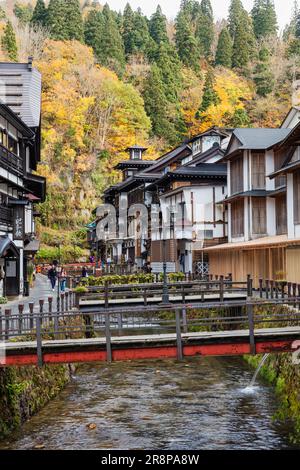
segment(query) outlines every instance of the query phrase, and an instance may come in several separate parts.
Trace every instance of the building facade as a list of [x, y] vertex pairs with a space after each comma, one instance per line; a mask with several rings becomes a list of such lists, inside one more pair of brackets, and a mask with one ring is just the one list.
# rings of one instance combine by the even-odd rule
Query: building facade
[[35, 218], [38, 214], [35, 209], [36, 203], [43, 201], [45, 197], [45, 179], [34, 174], [40, 157], [41, 76], [33, 67], [30, 59], [28, 64], [0, 63], [0, 279], [0, 296], [16, 296], [26, 294], [27, 286], [27, 266], [40, 246], [36, 239]]

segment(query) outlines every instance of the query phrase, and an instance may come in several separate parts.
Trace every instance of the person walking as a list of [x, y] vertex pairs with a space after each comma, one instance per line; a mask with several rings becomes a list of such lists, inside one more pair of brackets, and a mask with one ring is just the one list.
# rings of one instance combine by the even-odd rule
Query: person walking
[[53, 292], [55, 289], [57, 277], [57, 271], [55, 265], [52, 265], [48, 272], [48, 277], [50, 281]]
[[84, 278], [88, 277], [88, 272], [86, 267], [84, 266], [82, 269], [82, 278]]
[[61, 269], [60, 276], [60, 290], [61, 292], [65, 292], [66, 288], [66, 284], [67, 276], [66, 270], [62, 267]]

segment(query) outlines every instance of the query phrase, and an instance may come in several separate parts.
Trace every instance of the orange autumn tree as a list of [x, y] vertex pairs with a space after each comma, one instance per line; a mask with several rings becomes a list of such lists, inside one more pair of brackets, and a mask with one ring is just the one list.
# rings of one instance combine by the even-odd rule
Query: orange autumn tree
[[88, 221], [92, 210], [99, 202], [102, 191], [108, 180], [113, 178], [112, 168], [120, 159], [124, 158], [123, 149], [134, 143], [137, 136], [142, 144], [147, 144], [150, 121], [145, 113], [143, 100], [138, 92], [130, 85], [122, 83], [113, 72], [95, 65], [91, 49], [78, 42], [60, 42], [48, 41], [41, 60], [36, 64], [43, 76], [43, 92], [42, 96], [43, 118], [43, 137], [42, 163], [39, 168], [39, 173], [47, 177], [48, 183], [47, 201], [41, 206], [43, 224], [49, 227], [66, 228], [78, 226]]

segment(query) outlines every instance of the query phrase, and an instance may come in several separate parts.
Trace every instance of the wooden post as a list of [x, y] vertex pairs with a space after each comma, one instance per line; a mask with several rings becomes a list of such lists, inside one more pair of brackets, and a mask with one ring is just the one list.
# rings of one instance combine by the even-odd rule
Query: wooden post
[[224, 276], [222, 275], [221, 274], [219, 283], [220, 291], [220, 303], [223, 303], [224, 301]]
[[59, 338], [59, 313], [58, 311], [54, 313], [54, 338], [57, 339]]
[[61, 296], [57, 295], [57, 312], [60, 312], [60, 297]]
[[278, 283], [279, 282], [275, 281], [275, 298], [278, 299], [279, 297], [279, 288]]
[[285, 282], [282, 281], [281, 284], [281, 298], [284, 299], [285, 297], [285, 284], [286, 286]]
[[249, 303], [247, 303], [247, 313], [249, 325], [249, 329], [250, 347], [250, 352], [253, 356], [254, 355], [256, 354], [255, 335], [254, 314], [253, 309], [253, 305]]
[[2, 342], [3, 338], [3, 328], [2, 323], [3, 319], [2, 314], [2, 309], [0, 306], [0, 339]]
[[291, 295], [292, 287], [292, 283], [290, 282], [288, 282], [288, 294], [287, 294], [289, 299], [291, 298], [292, 294]]
[[69, 309], [69, 293], [67, 292], [65, 292], [65, 308], [67, 312]]
[[64, 293], [61, 293], [61, 311], [64, 312], [65, 310], [65, 305], [64, 301], [65, 297]]
[[53, 321], [52, 320], [52, 313], [53, 303], [53, 299], [52, 297], [48, 297], [48, 301], [49, 315], [49, 322]]
[[266, 299], [269, 299], [269, 280], [266, 279], [265, 283], [266, 285]]
[[9, 338], [9, 333], [10, 327], [9, 329], [10, 323], [11, 311], [10, 309], [6, 309], [5, 312], [5, 340], [7, 341]]
[[106, 343], [107, 361], [107, 362], [111, 363], [112, 361], [112, 356], [111, 341], [110, 322], [110, 317], [108, 312], [106, 312], [105, 315], [105, 329]]
[[37, 317], [36, 322], [36, 332], [37, 348], [37, 352], [38, 366], [41, 367], [43, 366], [43, 362], [42, 345], [42, 322], [41, 315], [40, 313]]
[[144, 288], [143, 296], [144, 300], [144, 306], [147, 306], [147, 288]]
[[187, 313], [185, 306], [182, 310], [182, 315], [183, 329], [184, 333], [187, 333], [188, 331], [187, 314]]
[[294, 304], [294, 308], [296, 308], [296, 300], [297, 292], [296, 294], [297, 285], [298, 284], [294, 283], [292, 285], [293, 292]]
[[44, 300], [42, 299], [39, 300], [40, 311], [40, 315], [41, 325], [43, 324], [43, 314], [44, 304]]
[[18, 307], [19, 316], [18, 321], [18, 334], [20, 335], [22, 334], [22, 330], [23, 318], [24, 306], [23, 304], [19, 304]]
[[108, 285], [108, 281], [105, 281], [105, 288], [104, 292], [105, 296], [105, 308], [108, 308], [109, 306], [109, 294]]
[[263, 280], [261, 277], [259, 280], [259, 289], [260, 297], [262, 300], [263, 296]]
[[271, 297], [271, 299], [274, 299], [274, 282], [272, 279], [270, 282]]
[[248, 274], [247, 277], [247, 296], [251, 298], [253, 297], [253, 281], [251, 277], [252, 276]]
[[183, 360], [183, 348], [182, 344], [181, 327], [180, 310], [178, 309], [175, 310], [176, 322], [176, 328], [177, 348], [177, 358], [179, 361]]
[[29, 303], [29, 309], [30, 325], [30, 330], [33, 330], [34, 328], [34, 318], [33, 320], [34, 312], [34, 303], [30, 302], [32, 303]]

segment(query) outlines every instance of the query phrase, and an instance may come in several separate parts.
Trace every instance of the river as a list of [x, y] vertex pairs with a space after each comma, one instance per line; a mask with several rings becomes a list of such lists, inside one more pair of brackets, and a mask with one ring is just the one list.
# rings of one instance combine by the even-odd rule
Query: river
[[291, 431], [290, 425], [280, 423], [273, 419], [279, 404], [271, 387], [260, 381], [252, 393], [245, 390], [254, 372], [240, 358], [198, 358], [181, 363], [174, 361], [160, 361], [80, 366], [72, 381], [59, 396], [46, 406], [41, 412], [26, 423], [8, 439], [0, 443], [0, 449], [30, 449], [34, 448], [55, 449], [182, 449], [284, 449], [291, 448], [288, 438]]

